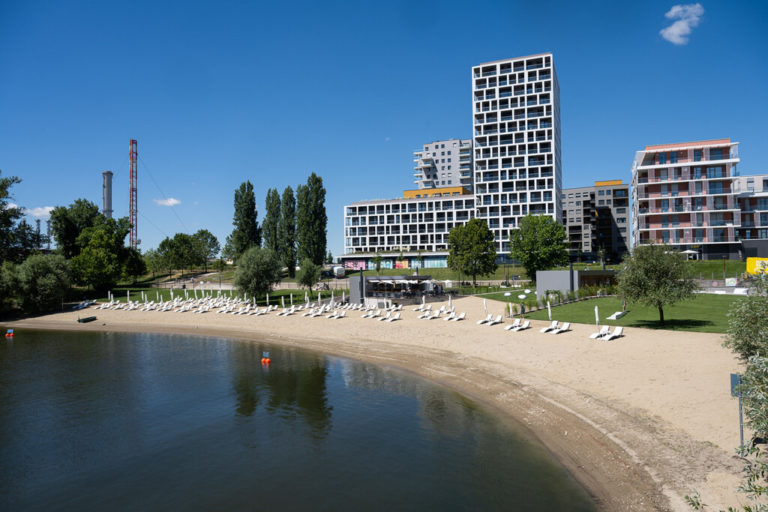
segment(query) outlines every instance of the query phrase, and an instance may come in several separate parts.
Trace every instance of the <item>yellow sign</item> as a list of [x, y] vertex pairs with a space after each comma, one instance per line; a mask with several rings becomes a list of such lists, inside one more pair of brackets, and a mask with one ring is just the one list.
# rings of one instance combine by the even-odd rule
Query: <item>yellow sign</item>
[[747, 257], [747, 272], [752, 275], [768, 275], [768, 258]]

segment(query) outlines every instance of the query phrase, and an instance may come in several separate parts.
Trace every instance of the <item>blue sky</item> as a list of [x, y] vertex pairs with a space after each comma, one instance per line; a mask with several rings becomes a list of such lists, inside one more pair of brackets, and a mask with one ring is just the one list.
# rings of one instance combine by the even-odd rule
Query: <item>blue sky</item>
[[[0, 0], [0, 171], [24, 179], [13, 190], [16, 203], [36, 213], [84, 197], [101, 206], [102, 170], [113, 170], [115, 216], [128, 215], [128, 140], [136, 137], [139, 151], [139, 236], [144, 250], [155, 247], [165, 236], [207, 228], [223, 241], [231, 229], [233, 190], [246, 178], [254, 183], [261, 221], [267, 189], [303, 184], [311, 171], [323, 177], [327, 193], [329, 247], [335, 256], [343, 253], [343, 206], [355, 200], [398, 197], [413, 184], [412, 153], [424, 143], [445, 138], [471, 138], [471, 67], [486, 61], [552, 51], [561, 89], [563, 186], [583, 186], [602, 179], [628, 179], [634, 152], [647, 144], [727, 137], [740, 142], [741, 174], [768, 172], [766, 113], [768, 73], [768, 1], [700, 2], [700, 7], [673, 10], [674, 2], [350, 2], [132, 2], [26, 1]], [[155, 202], [172, 198], [180, 202], [172, 208]], [[661, 31], [677, 21], [677, 25], [663, 37]]]

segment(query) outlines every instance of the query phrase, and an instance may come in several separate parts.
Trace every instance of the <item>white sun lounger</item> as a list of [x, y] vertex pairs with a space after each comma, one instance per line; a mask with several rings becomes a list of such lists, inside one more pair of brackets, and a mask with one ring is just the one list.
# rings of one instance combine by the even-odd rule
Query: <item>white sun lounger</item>
[[489, 322], [493, 320], [493, 316], [491, 314], [487, 314], [489, 315], [484, 319], [479, 320], [475, 323], [478, 325], [481, 325], [485, 323]]
[[497, 317], [491, 321], [486, 324], [487, 326], [491, 326], [502, 323], [503, 317], [502, 315], [497, 315]]
[[516, 332], [528, 329], [530, 326], [530, 321], [526, 320], [522, 324], [518, 326], [513, 329], [510, 329], [511, 332]]
[[401, 314], [402, 313], [398, 312], [397, 313], [385, 321], [390, 322], [392, 322], [400, 319], [401, 318]]
[[619, 326], [620, 327], [615, 327], [613, 332], [604, 336], [604, 337], [600, 338], [607, 341], [609, 341], [619, 337], [623, 336], [623, 327]]
[[562, 326], [553, 330], [549, 331], [549, 334], [558, 334], [569, 331], [570, 329], [570, 324], [569, 322], [565, 322]]
[[589, 336], [591, 340], [592, 339], [597, 339], [601, 338], [609, 333], [610, 329], [610, 327], [606, 325], [607, 326], [602, 326], [599, 332], [593, 333]]
[[391, 318], [391, 314], [392, 313], [388, 312], [387, 313], [385, 316], [377, 318], [378, 321], [386, 321], [390, 319]]
[[558, 328], [558, 321], [553, 321], [550, 326], [540, 329], [540, 332], [543, 333], [550, 331]]
[[431, 320], [436, 319], [440, 316], [441, 312], [440, 310], [435, 310], [432, 314], [431, 316], [426, 317], [426, 319]]
[[521, 324], [521, 320], [520, 318], [516, 318], [513, 323], [504, 327], [504, 330], [511, 330], [516, 328], [520, 326]]
[[450, 320], [453, 321], [455, 321], [453, 322], [464, 320], [466, 317], [466, 312], [462, 312], [457, 316]]
[[445, 321], [449, 321], [456, 317], [456, 313], [455, 312], [451, 312], [449, 315], [442, 319]]

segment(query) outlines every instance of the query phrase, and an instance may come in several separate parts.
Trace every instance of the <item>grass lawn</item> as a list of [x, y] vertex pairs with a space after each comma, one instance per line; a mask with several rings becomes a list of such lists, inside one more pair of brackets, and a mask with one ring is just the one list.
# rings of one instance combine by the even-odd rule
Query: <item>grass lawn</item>
[[[665, 325], [662, 327], [658, 322], [658, 311], [654, 308], [637, 305], [627, 305], [627, 314], [619, 320], [605, 320], [606, 317], [621, 309], [621, 299], [613, 297], [594, 299], [558, 306], [552, 308], [552, 317], [558, 321], [588, 324], [595, 324], [594, 307], [599, 306], [600, 321], [601, 325], [621, 326], [701, 332], [725, 333], [727, 326], [727, 312], [731, 304], [740, 297], [720, 295], [699, 294], [693, 299], [664, 308]], [[527, 318], [538, 320], [548, 320], [546, 308], [526, 315]]]

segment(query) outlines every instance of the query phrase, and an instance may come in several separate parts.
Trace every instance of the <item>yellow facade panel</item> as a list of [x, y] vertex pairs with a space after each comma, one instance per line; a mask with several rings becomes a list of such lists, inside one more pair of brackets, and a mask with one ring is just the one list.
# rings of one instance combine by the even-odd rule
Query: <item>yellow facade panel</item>
[[604, 186], [608, 186], [623, 185], [622, 180], [609, 180], [605, 181], [596, 181], [595, 184], [596, 187]]
[[754, 275], [768, 275], [768, 258], [748, 257], [747, 260], [747, 273]]

